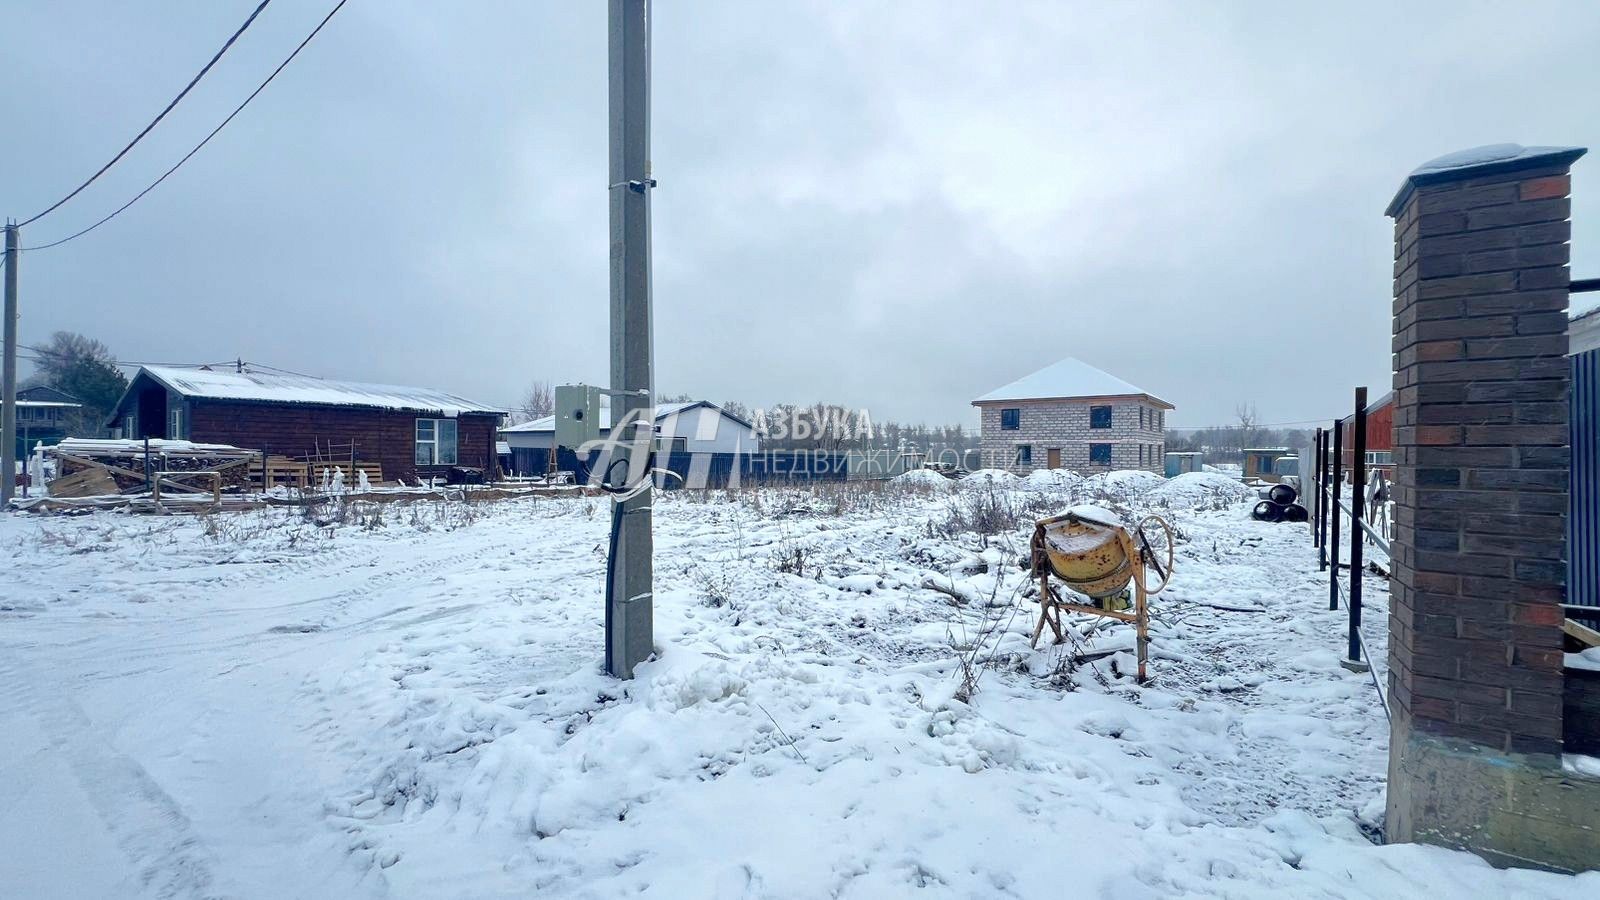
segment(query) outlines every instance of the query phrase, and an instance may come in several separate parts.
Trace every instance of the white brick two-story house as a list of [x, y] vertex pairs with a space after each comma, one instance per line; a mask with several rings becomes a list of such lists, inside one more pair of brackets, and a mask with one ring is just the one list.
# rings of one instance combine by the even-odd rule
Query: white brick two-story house
[[1163, 472], [1165, 414], [1174, 405], [1077, 359], [1067, 358], [972, 401], [981, 413], [981, 443], [984, 465], [1023, 474], [1042, 468], [1063, 468], [1083, 473], [1128, 469]]

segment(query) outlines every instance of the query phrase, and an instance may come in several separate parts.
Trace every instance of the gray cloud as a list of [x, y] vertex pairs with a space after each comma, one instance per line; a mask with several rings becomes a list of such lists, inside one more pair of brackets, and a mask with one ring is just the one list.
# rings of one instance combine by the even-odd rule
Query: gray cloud
[[[1288, 9], [1254, 4], [656, 3], [654, 120], [657, 382], [664, 389], [758, 404], [825, 399], [872, 409], [876, 418], [973, 423], [969, 399], [1065, 355], [1077, 355], [1177, 403], [1177, 424], [1223, 422], [1239, 401], [1254, 401], [1268, 423], [1343, 412], [1354, 384], [1387, 389], [1391, 235], [1381, 210], [1404, 174], [1427, 157], [1484, 142], [1600, 144], [1589, 108], [1597, 80], [1587, 52], [1600, 34], [1600, 9], [1590, 4], [1446, 4]], [[252, 107], [166, 185], [90, 238], [23, 258], [24, 339], [65, 327], [102, 337], [125, 359], [200, 361], [237, 356], [314, 374], [434, 385], [508, 404], [532, 378], [603, 381], [606, 375], [605, 17], [602, 3], [353, 3]], [[94, 169], [163, 104], [247, 12], [246, 4], [10, 4], [7, 10], [3, 213], [29, 216]], [[68, 207], [28, 229], [25, 244], [55, 238], [113, 209], [208, 131], [322, 15], [327, 4], [277, 0], [221, 66], [129, 159]], [[1574, 272], [1600, 274], [1600, 200], [1582, 161], [1575, 172]], [[1317, 335], [1320, 361], [1300, 340]]]

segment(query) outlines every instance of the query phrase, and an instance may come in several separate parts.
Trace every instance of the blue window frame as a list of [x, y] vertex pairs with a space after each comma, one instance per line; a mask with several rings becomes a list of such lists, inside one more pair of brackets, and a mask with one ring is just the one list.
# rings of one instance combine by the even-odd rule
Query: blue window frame
[[1017, 430], [1020, 426], [1020, 409], [1017, 408], [1001, 409], [1000, 415], [1001, 426], [1002, 430]]
[[1112, 444], [1108, 443], [1091, 443], [1089, 446], [1090, 462], [1094, 464], [1110, 465], [1112, 462]]
[[1112, 406], [1090, 406], [1090, 427], [1094, 429], [1108, 429], [1112, 427]]

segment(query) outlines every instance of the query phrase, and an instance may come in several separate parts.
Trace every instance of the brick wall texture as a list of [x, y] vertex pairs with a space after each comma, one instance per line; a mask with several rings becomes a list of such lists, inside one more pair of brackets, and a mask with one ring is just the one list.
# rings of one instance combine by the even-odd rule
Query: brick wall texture
[[[981, 403], [981, 447], [984, 467], [1005, 469], [1021, 476], [1048, 467], [1049, 449], [1060, 450], [1060, 467], [1084, 474], [1123, 469], [1141, 469], [1160, 473], [1164, 468], [1164, 408], [1136, 398], [1079, 399], [1069, 398]], [[1091, 428], [1092, 406], [1112, 406], [1111, 428]], [[1107, 443], [1113, 445], [1110, 465], [1091, 463], [1090, 444]], [[1010, 431], [1001, 427], [1002, 410], [1019, 409], [1019, 428]], [[1019, 463], [1016, 448], [1027, 445], [1031, 450], [1031, 461]]]
[[1415, 730], [1461, 739], [1504, 752], [1560, 753], [1562, 740], [1564, 533], [1569, 471], [1567, 321], [1570, 234], [1567, 163], [1418, 187], [1396, 214], [1393, 312], [1395, 509], [1390, 655], [1390, 700]]

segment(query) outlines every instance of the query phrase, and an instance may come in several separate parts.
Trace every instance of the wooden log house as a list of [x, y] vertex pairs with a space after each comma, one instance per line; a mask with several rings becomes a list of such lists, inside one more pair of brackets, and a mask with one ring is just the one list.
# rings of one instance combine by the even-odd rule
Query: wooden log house
[[254, 370], [247, 365], [226, 369], [141, 366], [106, 424], [128, 439], [159, 438], [226, 444], [313, 463], [322, 460], [378, 464], [385, 481], [447, 478], [452, 467], [479, 468], [487, 479], [498, 478], [497, 431], [505, 411], [438, 390], [335, 380]]

